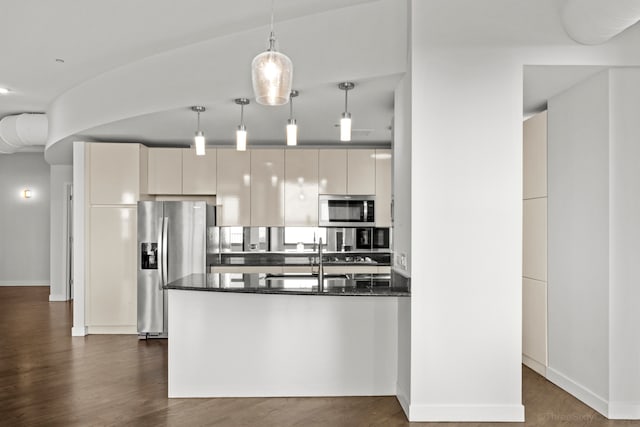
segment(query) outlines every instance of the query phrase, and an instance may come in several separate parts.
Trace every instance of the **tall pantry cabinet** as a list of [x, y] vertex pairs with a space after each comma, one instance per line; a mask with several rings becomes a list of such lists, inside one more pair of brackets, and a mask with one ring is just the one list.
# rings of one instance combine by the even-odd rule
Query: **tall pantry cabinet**
[[137, 239], [137, 202], [140, 198], [140, 190], [146, 188], [146, 178], [147, 148], [139, 144], [90, 143], [86, 145], [85, 160], [86, 239], [86, 259], [85, 310], [88, 333], [135, 333], [137, 318], [137, 263], [136, 251]]

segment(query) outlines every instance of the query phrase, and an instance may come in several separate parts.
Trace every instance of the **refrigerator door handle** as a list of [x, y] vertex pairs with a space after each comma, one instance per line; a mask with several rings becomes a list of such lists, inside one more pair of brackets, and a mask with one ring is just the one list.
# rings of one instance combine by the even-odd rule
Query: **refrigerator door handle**
[[162, 270], [162, 286], [165, 286], [167, 284], [168, 254], [167, 252], [168, 228], [169, 217], [164, 217], [163, 225], [162, 242], [162, 261], [163, 265]]
[[158, 261], [158, 265], [160, 280], [160, 291], [163, 287], [163, 283], [162, 283], [164, 275], [163, 270], [164, 266], [163, 261], [164, 257], [163, 244], [162, 246], [163, 238], [163, 218], [160, 218], [160, 223], [158, 227], [157, 242], [157, 246], [158, 254], [157, 252]]

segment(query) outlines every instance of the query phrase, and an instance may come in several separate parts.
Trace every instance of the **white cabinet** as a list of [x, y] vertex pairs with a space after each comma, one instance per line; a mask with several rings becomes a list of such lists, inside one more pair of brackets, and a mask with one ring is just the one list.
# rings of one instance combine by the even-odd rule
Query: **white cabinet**
[[318, 226], [318, 150], [310, 149], [297, 149], [285, 151], [285, 215], [284, 226]]
[[347, 194], [354, 195], [371, 195], [375, 194], [376, 175], [375, 162], [375, 150], [371, 149], [349, 149], [347, 152]]
[[375, 216], [376, 227], [391, 227], [392, 170], [392, 154], [391, 150], [383, 149], [375, 149], [375, 193], [376, 197]]
[[267, 149], [263, 150], [257, 149], [251, 151], [251, 226], [284, 226], [284, 149]]
[[534, 199], [524, 200], [523, 205], [523, 276], [529, 278], [546, 282], [547, 278], [547, 198], [538, 198]]
[[140, 144], [89, 143], [87, 147], [87, 169], [89, 180], [89, 196], [88, 201], [92, 204], [100, 204], [104, 205], [115, 204], [134, 204], [138, 202], [141, 183], [140, 174]]
[[178, 148], [150, 148], [148, 151], [148, 194], [167, 194], [171, 195], [182, 194], [182, 149]]
[[523, 354], [528, 360], [525, 359], [526, 364], [543, 375], [547, 364], [547, 287], [546, 282], [523, 278], [523, 335], [522, 350]]
[[340, 195], [347, 194], [347, 149], [324, 149], [319, 151], [319, 194], [335, 194]]
[[547, 196], [547, 112], [545, 111], [532, 117], [524, 122], [523, 127], [523, 194], [525, 199]]
[[137, 320], [137, 290], [136, 286], [137, 276], [136, 250], [137, 240], [137, 208], [133, 206], [92, 206], [89, 211], [89, 242], [87, 302], [87, 323], [90, 333], [135, 333]]
[[216, 180], [217, 176], [217, 149], [207, 148], [205, 156], [196, 156], [194, 149], [182, 149], [182, 194], [187, 195], [211, 195], [216, 194], [216, 190], [217, 184]]
[[219, 207], [217, 214], [217, 224], [221, 226], [251, 226], [251, 151], [237, 151], [234, 149], [218, 149], [217, 156], [217, 189], [216, 202]]

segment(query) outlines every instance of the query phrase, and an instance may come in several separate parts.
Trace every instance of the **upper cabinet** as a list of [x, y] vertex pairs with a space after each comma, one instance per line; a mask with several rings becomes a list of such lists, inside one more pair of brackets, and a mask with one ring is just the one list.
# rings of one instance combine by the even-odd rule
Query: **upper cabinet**
[[140, 189], [145, 180], [141, 178], [142, 169], [141, 164], [141, 146], [137, 144], [91, 143], [87, 145], [87, 167], [89, 178], [90, 203], [96, 205], [107, 205], [136, 204], [139, 199]]
[[347, 152], [347, 194], [352, 195], [371, 195], [375, 194], [376, 188], [375, 150], [371, 149], [349, 149]]
[[547, 196], [547, 112], [545, 111], [532, 117], [524, 122], [523, 127], [523, 195], [525, 199]]
[[211, 195], [216, 194], [217, 180], [217, 149], [207, 148], [205, 156], [196, 156], [194, 149], [182, 149], [182, 194], [189, 195]]
[[148, 194], [168, 194], [173, 195], [178, 194], [182, 194], [182, 149], [178, 148], [150, 148], [148, 151]]
[[208, 149], [204, 156], [196, 156], [194, 149], [166, 148], [149, 148], [148, 153], [148, 194], [163, 195], [214, 195], [216, 191], [217, 149]]
[[318, 184], [319, 156], [319, 150], [311, 149], [298, 149], [294, 150], [286, 150], [285, 155], [285, 226], [318, 226], [318, 194], [319, 188]]
[[347, 194], [347, 149], [324, 149], [319, 151], [319, 194]]
[[375, 152], [375, 182], [376, 210], [375, 221], [377, 227], [391, 227], [391, 210], [392, 188], [392, 151], [385, 149], [377, 149]]
[[237, 151], [234, 149], [218, 149], [217, 156], [217, 189], [216, 202], [219, 207], [217, 211], [217, 225], [224, 226], [251, 226], [251, 151]]
[[255, 149], [251, 151], [251, 226], [284, 226], [284, 172], [285, 166], [284, 161], [284, 149]]

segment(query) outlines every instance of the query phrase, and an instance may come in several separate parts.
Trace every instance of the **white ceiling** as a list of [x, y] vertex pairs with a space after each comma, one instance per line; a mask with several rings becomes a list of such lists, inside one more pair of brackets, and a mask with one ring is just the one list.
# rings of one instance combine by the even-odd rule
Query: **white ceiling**
[[[263, 0], [139, 0], [135, 1], [61, 0], [46, 2], [34, 0], [3, 1], [3, 24], [0, 28], [0, 47], [3, 57], [0, 73], [0, 86], [8, 87], [13, 93], [0, 98], [0, 117], [25, 112], [48, 112], [50, 117], [50, 144], [64, 139], [65, 143], [75, 139], [143, 142], [156, 145], [190, 145], [196, 125], [196, 117], [189, 107], [202, 104], [208, 109], [200, 118], [209, 144], [231, 143], [239, 118], [239, 107], [232, 102], [234, 97], [251, 97], [249, 64], [253, 56], [266, 49], [271, 2]], [[389, 144], [393, 107], [393, 92], [404, 71], [406, 63], [406, 15], [404, 2], [372, 0], [276, 0], [275, 5], [275, 27], [279, 50], [288, 54], [294, 62], [294, 87], [301, 92], [294, 105], [301, 144], [337, 143], [337, 130], [334, 126], [344, 108], [344, 93], [336, 87], [340, 81], [353, 80], [357, 87], [349, 93], [349, 109], [353, 115], [354, 141], [369, 145]], [[275, 144], [283, 141], [289, 107], [265, 107], [253, 103], [244, 109], [250, 144]], [[163, 82], [172, 80], [165, 99], [145, 100], [144, 85], [158, 93]], [[68, 100], [87, 99], [83, 91], [94, 93], [94, 97], [75, 110], [67, 108]], [[384, 34], [397, 50], [392, 51], [375, 39]], [[67, 148], [54, 162], [69, 162], [70, 143]], [[52, 137], [60, 123], [74, 130]], [[364, 73], [357, 63], [381, 64]], [[197, 76], [198, 70], [208, 69], [211, 78]], [[171, 65], [185, 71], [183, 76], [165, 65], [173, 60]], [[395, 14], [384, 13], [391, 6], [401, 11]], [[153, 62], [166, 64], [153, 69]], [[110, 110], [102, 110], [108, 101]]]
[[[152, 145], [190, 145], [197, 121], [190, 105], [204, 105], [208, 110], [200, 116], [209, 144], [231, 144], [239, 118], [239, 107], [232, 102], [235, 97], [251, 97], [249, 61], [266, 47], [271, 3], [267, 0], [55, 0], [3, 0], [2, 5], [3, 24], [0, 28], [0, 86], [8, 87], [13, 93], [0, 97], [0, 117], [25, 112], [47, 112], [50, 119], [49, 145], [45, 156], [52, 163], [70, 163], [70, 140], [139, 141]], [[294, 63], [294, 88], [301, 91], [294, 104], [302, 145], [338, 144], [336, 124], [343, 109], [344, 94], [336, 88], [338, 81], [353, 80], [358, 85], [349, 95], [349, 109], [353, 115], [354, 143], [374, 145], [390, 143], [390, 126], [393, 115], [393, 92], [407, 65], [407, 2], [399, 0], [275, 0], [275, 18], [279, 49], [289, 55]], [[432, 4], [436, 13], [420, 27], [435, 39], [451, 44], [474, 39], [479, 44], [543, 45], [551, 40], [561, 44], [575, 44], [563, 31], [560, 16], [561, 0], [495, 0], [491, 1], [448, 0]], [[595, 66], [527, 66], [524, 70], [524, 117], [546, 107], [546, 100], [603, 69]], [[266, 107], [251, 103], [245, 110], [245, 121], [249, 131], [249, 144], [282, 144], [288, 107]]]

